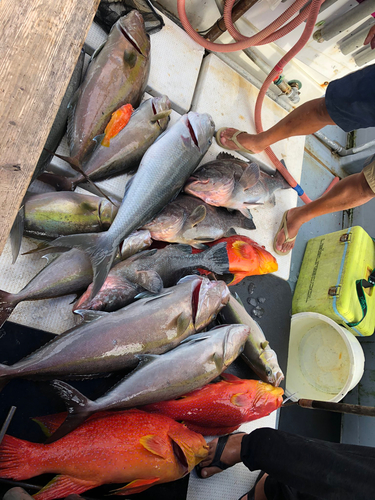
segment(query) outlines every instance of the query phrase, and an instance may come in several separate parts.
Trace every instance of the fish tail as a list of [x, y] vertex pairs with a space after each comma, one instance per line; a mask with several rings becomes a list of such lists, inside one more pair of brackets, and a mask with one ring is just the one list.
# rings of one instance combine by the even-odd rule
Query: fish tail
[[238, 227], [242, 227], [240, 228], [251, 230], [256, 229], [256, 227], [252, 218], [244, 217], [243, 214], [241, 214], [240, 219], [238, 223]]
[[75, 429], [89, 417], [91, 413], [96, 411], [95, 407], [96, 403], [85, 396], [72, 386], [60, 380], [55, 380], [50, 383], [56, 390], [66, 405], [68, 412], [67, 418], [63, 422], [51, 436], [46, 440], [45, 444], [49, 444], [56, 441]]
[[16, 262], [21, 246], [24, 228], [24, 223], [25, 213], [24, 202], [19, 210], [17, 214], [10, 232], [10, 237], [12, 256], [12, 265]]
[[7, 292], [2, 290], [0, 290], [0, 328], [2, 327], [5, 322], [9, 317], [18, 303], [20, 301], [15, 299], [16, 295]]
[[91, 301], [99, 291], [104, 283], [106, 279], [117, 251], [117, 246], [115, 246], [107, 236], [105, 231], [102, 233], [94, 233], [71, 235], [58, 238], [51, 243], [55, 246], [59, 246], [71, 248], [78, 248], [84, 251], [89, 255], [93, 269], [93, 284], [90, 297]]
[[5, 478], [9, 478], [17, 480], [23, 480], [38, 475], [44, 471], [38, 467], [39, 463], [39, 460], [33, 460], [30, 455], [35, 447], [36, 449], [39, 445], [22, 440], [9, 435], [5, 435], [0, 446], [0, 477]]
[[52, 186], [58, 191], [73, 191], [78, 183], [76, 177], [67, 177], [51, 173], [42, 173], [37, 179]]
[[[96, 185], [82, 168], [82, 165], [79, 159], [75, 157], [59, 155], [60, 154], [55, 153], [55, 156], [69, 163], [70, 166], [92, 186], [97, 194], [106, 198], [110, 203], [114, 204], [112, 200]], [[84, 182], [81, 177], [78, 182]], [[41, 177], [40, 175], [39, 179], [42, 180]], [[73, 190], [75, 186], [74, 187], [69, 190]], [[77, 186], [77, 180], [75, 184]]]
[[205, 267], [216, 274], [222, 275], [229, 272], [229, 259], [227, 251], [227, 242], [222, 242], [213, 246], [208, 250], [204, 251], [205, 261]]

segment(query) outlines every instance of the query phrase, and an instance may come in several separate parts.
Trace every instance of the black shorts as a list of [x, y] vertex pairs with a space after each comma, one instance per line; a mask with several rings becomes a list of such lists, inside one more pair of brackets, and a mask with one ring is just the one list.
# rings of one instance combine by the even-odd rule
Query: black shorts
[[325, 99], [328, 112], [333, 121], [346, 132], [362, 128], [375, 127], [375, 64], [357, 71], [337, 80], [332, 81], [327, 87]]

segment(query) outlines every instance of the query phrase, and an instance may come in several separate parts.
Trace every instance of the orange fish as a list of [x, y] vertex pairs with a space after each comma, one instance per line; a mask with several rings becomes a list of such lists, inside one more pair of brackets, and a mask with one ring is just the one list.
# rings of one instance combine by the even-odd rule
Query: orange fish
[[[268, 252], [265, 247], [258, 244], [253, 240], [246, 236], [238, 235], [220, 239], [212, 243], [206, 243], [210, 246], [217, 244], [224, 241], [227, 242], [227, 250], [229, 261], [229, 271], [234, 275], [233, 280], [229, 285], [229, 287], [238, 283], [247, 276], [259, 275], [271, 273], [278, 270], [278, 265], [275, 257]], [[193, 253], [201, 250], [193, 249]], [[200, 271], [207, 275], [207, 271]]]
[[110, 140], [114, 137], [126, 126], [129, 121], [133, 111], [133, 108], [131, 104], [125, 104], [114, 112], [111, 117], [111, 118], [104, 131], [105, 135], [101, 143], [102, 146], [109, 147], [110, 145]]
[[37, 500], [51, 500], [57, 498], [63, 498], [71, 494], [78, 494], [100, 485], [114, 483], [129, 483], [115, 490], [116, 494], [125, 495], [141, 492], [153, 485], [173, 481], [185, 476], [202, 460], [206, 457], [208, 448], [203, 437], [191, 431], [184, 426], [162, 415], [151, 414], [138, 410], [129, 410], [100, 416], [89, 420], [66, 436], [55, 442], [47, 445], [28, 442], [6, 435], [0, 447], [0, 477], [22, 480], [46, 473], [59, 474], [33, 497]]
[[283, 399], [283, 390], [261, 381], [241, 379], [233, 375], [223, 373], [224, 381], [207, 385], [200, 389], [191, 392], [178, 399], [148, 405], [141, 408], [151, 412], [157, 412], [184, 423], [190, 429], [205, 435], [221, 435], [233, 432], [242, 424], [268, 415], [281, 406]]

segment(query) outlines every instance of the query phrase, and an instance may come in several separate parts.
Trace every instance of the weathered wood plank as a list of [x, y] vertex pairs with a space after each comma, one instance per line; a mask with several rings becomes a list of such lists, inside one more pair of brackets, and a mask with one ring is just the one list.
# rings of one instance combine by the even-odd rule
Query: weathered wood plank
[[19, 207], [26, 191], [72, 73], [100, 0], [0, 0], [0, 195], [0, 253], [1, 253]]

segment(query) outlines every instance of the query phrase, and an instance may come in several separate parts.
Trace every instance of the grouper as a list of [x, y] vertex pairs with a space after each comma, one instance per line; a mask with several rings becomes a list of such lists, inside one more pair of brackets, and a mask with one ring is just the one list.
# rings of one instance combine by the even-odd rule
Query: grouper
[[223, 281], [212, 282], [203, 276], [191, 279], [165, 290], [156, 297], [141, 299], [116, 312], [108, 313], [101, 311], [76, 311], [85, 319], [84, 323], [58, 336], [35, 352], [11, 366], [0, 365], [0, 387], [11, 379], [19, 377], [24, 378], [49, 379], [57, 377], [66, 378], [79, 378], [133, 368], [138, 364], [138, 355], [146, 353], [161, 354], [177, 346], [182, 340], [206, 327], [229, 300], [229, 290]]
[[186, 180], [196, 168], [211, 144], [215, 126], [210, 115], [190, 112], [181, 117], [179, 121], [162, 135], [147, 151], [143, 157], [137, 172], [128, 184], [123, 200], [116, 217], [108, 231], [101, 234], [73, 235], [59, 238], [53, 242], [56, 246], [77, 247], [87, 252], [91, 258], [94, 274], [92, 293], [92, 299], [101, 288], [111, 267], [119, 242], [133, 231], [143, 226], [165, 207], [168, 202], [176, 196], [183, 186]]
[[262, 171], [256, 163], [240, 160], [227, 153], [220, 153], [216, 159], [203, 165], [193, 174], [184, 187], [184, 191], [203, 200], [207, 203], [214, 206], [223, 207], [234, 210], [238, 210], [247, 217], [251, 218], [249, 208], [267, 203], [274, 203], [274, 192], [279, 189], [286, 189], [291, 188], [278, 171], [273, 177]]
[[184, 276], [199, 268], [203, 268], [220, 275], [228, 273], [229, 263], [225, 242], [198, 254], [192, 254], [192, 248], [188, 245], [169, 245], [162, 249], [155, 249], [147, 250], [132, 256], [113, 267], [110, 272], [102, 288], [91, 302], [90, 297], [91, 285], [73, 307], [77, 309], [90, 309], [112, 311], [124, 306], [133, 301], [137, 295], [145, 289], [155, 293], [160, 292], [161, 288], [173, 286]]
[[139, 357], [141, 361], [140, 365], [106, 394], [94, 401], [90, 400], [70, 385], [61, 381], [56, 381], [52, 383], [66, 403], [68, 408], [68, 417], [52, 436], [47, 440], [51, 442], [57, 440], [75, 428], [90, 415], [98, 411], [117, 409], [123, 409], [173, 399], [207, 384], [223, 372], [238, 356], [242, 350], [250, 329], [243, 325], [227, 325], [213, 329], [208, 332], [198, 334], [171, 351], [162, 355], [148, 355]]
[[[170, 102], [167, 95], [146, 100], [133, 112], [127, 125], [110, 140], [109, 147], [100, 144], [81, 167], [90, 180], [98, 180], [137, 169], [144, 154], [150, 146], [161, 134], [167, 127], [171, 111]], [[86, 178], [78, 172], [72, 177], [64, 177], [60, 175], [44, 174], [41, 180], [49, 183], [62, 190], [73, 190], [78, 184], [85, 182]]]
[[104, 132], [113, 112], [121, 106], [128, 103], [135, 108], [139, 105], [146, 86], [150, 67], [150, 42], [144, 28], [143, 17], [134, 9], [127, 15], [119, 19], [113, 27], [105, 44], [94, 53], [83, 82], [71, 102], [68, 123], [68, 139], [70, 147], [70, 155], [76, 164], [81, 165], [83, 161], [92, 150], [96, 144], [93, 139]]
[[176, 243], [188, 244], [196, 248], [205, 248], [205, 243], [213, 242], [224, 237], [236, 234], [236, 228], [245, 229], [256, 229], [252, 219], [249, 219], [242, 214], [237, 212], [230, 212], [226, 209], [213, 207], [201, 200], [192, 196], [180, 194], [176, 199], [171, 202], [149, 223], [143, 227], [150, 231], [153, 239], [167, 242]]

